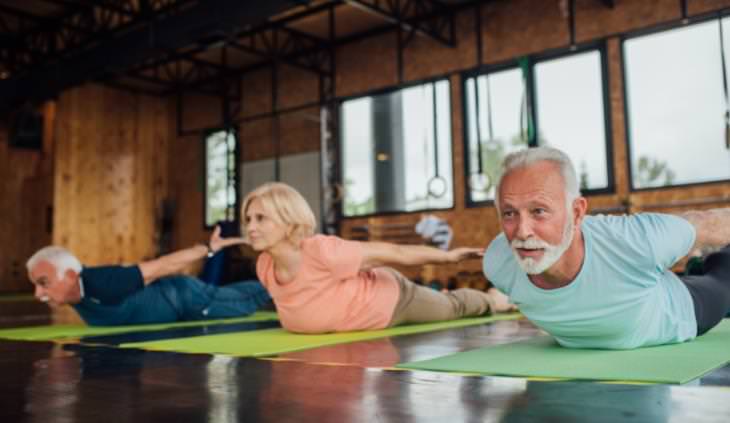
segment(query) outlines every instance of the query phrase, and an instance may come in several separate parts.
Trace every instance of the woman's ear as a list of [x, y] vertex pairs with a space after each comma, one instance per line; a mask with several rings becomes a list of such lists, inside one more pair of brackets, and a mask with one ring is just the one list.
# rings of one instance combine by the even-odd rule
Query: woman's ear
[[289, 240], [295, 243], [298, 241], [298, 233], [299, 225], [295, 224], [289, 224], [286, 233]]

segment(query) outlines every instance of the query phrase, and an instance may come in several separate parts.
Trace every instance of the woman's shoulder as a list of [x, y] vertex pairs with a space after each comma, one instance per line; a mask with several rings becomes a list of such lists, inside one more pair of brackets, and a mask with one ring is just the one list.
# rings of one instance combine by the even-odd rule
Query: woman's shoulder
[[338, 257], [341, 253], [349, 250], [348, 245], [353, 241], [347, 241], [337, 236], [329, 235], [317, 234], [303, 240], [301, 246], [301, 251], [305, 256], [315, 260], [328, 262], [328, 261]]
[[306, 250], [309, 249], [318, 249], [332, 245], [334, 245], [345, 240], [336, 236], [320, 234], [316, 234], [306, 238], [302, 242], [302, 249]]

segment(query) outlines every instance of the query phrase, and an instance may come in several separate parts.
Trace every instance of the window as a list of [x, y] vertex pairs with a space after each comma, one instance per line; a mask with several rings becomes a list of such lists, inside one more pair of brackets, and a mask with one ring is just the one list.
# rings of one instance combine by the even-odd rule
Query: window
[[342, 174], [344, 189], [343, 214], [348, 217], [387, 212], [405, 212], [430, 209], [443, 209], [453, 207], [452, 161], [449, 81], [443, 80], [428, 83], [383, 94], [344, 101], [341, 106]]
[[502, 160], [508, 153], [524, 148], [527, 144], [525, 96], [526, 92], [522, 74], [519, 68], [512, 68], [466, 80], [467, 132], [469, 176], [467, 180], [471, 201], [483, 201], [493, 199], [498, 170]]
[[[730, 179], [730, 150], [727, 145], [725, 116], [727, 105], [724, 92], [721, 44], [725, 44], [725, 55], [728, 55], [730, 21], [715, 19], [693, 25], [627, 39], [623, 45], [625, 70], [629, 148], [632, 188], [638, 189], [698, 183]], [[724, 32], [724, 43], [720, 42], [720, 33]]]
[[605, 93], [602, 50], [595, 49], [543, 58], [525, 58], [510, 66], [504, 66], [486, 73], [465, 78], [468, 203], [474, 204], [493, 200], [500, 165], [505, 155], [528, 146], [548, 145], [561, 149], [574, 161], [582, 190], [588, 194], [612, 189], [610, 180]]
[[589, 192], [606, 189], [609, 183], [608, 174], [606, 123], [601, 56], [598, 51], [594, 50], [556, 59], [540, 62], [535, 65], [535, 82], [537, 121], [540, 145], [549, 145], [565, 152], [572, 160], [578, 176], [581, 190]]
[[237, 140], [233, 130], [217, 130], [207, 134], [205, 138], [205, 227], [211, 227], [220, 221], [236, 221], [237, 190], [236, 175], [237, 165], [236, 152]]

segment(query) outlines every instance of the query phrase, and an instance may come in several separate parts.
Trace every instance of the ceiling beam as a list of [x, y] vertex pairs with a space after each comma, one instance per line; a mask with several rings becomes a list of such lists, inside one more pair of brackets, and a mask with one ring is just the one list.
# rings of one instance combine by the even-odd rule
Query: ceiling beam
[[[394, 24], [407, 32], [412, 32], [432, 39], [449, 47], [455, 47], [455, 41], [453, 35], [454, 16], [443, 4], [433, 0], [411, 0], [403, 3], [399, 1], [394, 2], [386, 2], [388, 7], [383, 6], [379, 0], [345, 0], [346, 4], [379, 17], [388, 22]], [[442, 21], [442, 25], [424, 25], [423, 15], [431, 15]]]
[[214, 32], [234, 33], [241, 27], [260, 24], [269, 18], [290, 8], [296, 4], [301, 4], [303, 0], [278, 0], [256, 1], [226, 0], [206, 0], [196, 4], [189, 8], [148, 25], [108, 40], [73, 57], [54, 63], [34, 67], [25, 74], [0, 81], [0, 107], [6, 108], [25, 100], [42, 100], [52, 97], [63, 90], [90, 80], [99, 80], [159, 55], [160, 51], [167, 51], [185, 47]]

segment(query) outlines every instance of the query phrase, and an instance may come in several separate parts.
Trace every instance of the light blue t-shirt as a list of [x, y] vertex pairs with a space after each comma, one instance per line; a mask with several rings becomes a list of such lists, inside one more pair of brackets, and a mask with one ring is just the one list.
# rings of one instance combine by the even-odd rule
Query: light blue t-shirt
[[490, 243], [483, 260], [484, 272], [487, 278], [519, 307], [521, 312], [535, 324], [552, 335], [562, 346], [578, 348], [629, 349], [638, 347], [682, 342], [696, 337], [697, 326], [692, 299], [684, 283], [668, 269], [678, 260], [687, 254], [695, 241], [695, 228], [683, 218], [665, 214], [644, 213], [628, 216], [586, 216], [581, 226], [585, 242], [585, 257], [582, 267], [574, 281], [561, 288], [546, 290], [534, 285], [519, 265], [503, 233]]

